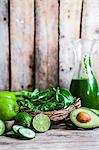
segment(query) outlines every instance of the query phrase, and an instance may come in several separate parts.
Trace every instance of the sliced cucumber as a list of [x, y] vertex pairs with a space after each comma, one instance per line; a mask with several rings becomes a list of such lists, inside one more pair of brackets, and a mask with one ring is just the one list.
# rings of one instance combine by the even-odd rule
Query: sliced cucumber
[[18, 130], [20, 135], [24, 137], [26, 139], [31, 139], [35, 137], [35, 132], [30, 129], [26, 128], [21, 128]]
[[9, 136], [16, 133], [13, 132], [15, 131], [9, 131], [8, 133], [7, 131], [5, 135]]
[[1, 119], [0, 122], [0, 135], [2, 135], [5, 131], [5, 125], [3, 121]]
[[6, 133], [5, 136], [12, 137], [12, 138], [16, 138], [16, 133], [15, 135], [14, 131], [10, 131]]
[[18, 130], [25, 127], [18, 125], [14, 125], [12, 128], [14, 132], [14, 133], [18, 134], [19, 133]]
[[24, 127], [19, 125], [15, 125], [12, 127], [14, 134], [15, 132], [15, 135], [21, 139], [31, 139], [35, 137], [35, 132], [30, 129]]

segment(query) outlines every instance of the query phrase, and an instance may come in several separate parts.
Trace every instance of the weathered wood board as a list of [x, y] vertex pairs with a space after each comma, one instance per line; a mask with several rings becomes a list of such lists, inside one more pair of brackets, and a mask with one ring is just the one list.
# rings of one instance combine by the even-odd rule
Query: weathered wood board
[[9, 40], [8, 25], [8, 20], [9, 22], [8, 17], [8, 0], [0, 0], [0, 90], [8, 90], [9, 88]]
[[58, 83], [58, 0], [47, 0], [49, 1], [43, 0], [37, 0], [36, 3], [36, 44], [36, 50], [35, 55], [36, 53], [35, 64], [35, 83], [36, 87], [43, 89], [49, 86], [49, 84], [52, 84], [57, 85]]
[[85, 0], [83, 4], [83, 10], [82, 25], [82, 32], [81, 36], [83, 40], [84, 39], [86, 41], [87, 39], [94, 40], [92, 39], [98, 40], [98, 41], [94, 42], [94, 46], [92, 47], [90, 47], [90, 45], [88, 47], [88, 43], [90, 44], [92, 42], [86, 42], [84, 44], [84, 48], [82, 52], [82, 54], [87, 53], [85, 52], [90, 51], [92, 54], [94, 62], [94, 68], [98, 82], [99, 80], [99, 46], [98, 42], [99, 44], [99, 0], [95, 0], [91, 2], [89, 1], [91, 0]]
[[11, 85], [11, 89], [16, 91], [17, 90], [23, 90], [21, 89], [28, 90], [32, 90], [33, 86], [33, 75], [34, 69], [33, 71], [34, 59], [34, 0], [12, 0], [10, 1], [11, 17], [11, 73], [12, 71], [11, 80], [12, 78]]
[[82, 35], [81, 35], [83, 39], [92, 39], [90, 40], [95, 39], [99, 39], [99, 0], [89, 1], [91, 0], [84, 0], [83, 5], [83, 9], [82, 24]]
[[75, 130], [66, 130], [65, 128], [63, 129], [54, 129], [47, 131], [49, 132], [37, 134], [36, 138], [32, 140], [18, 140], [0, 136], [0, 150], [9, 150], [7, 149], [14, 150], [20, 150], [22, 149], [27, 150], [31, 150], [35, 149], [40, 150], [67, 150], [65, 149], [72, 150], [99, 150], [99, 129], [89, 130], [81, 130], [83, 131]]
[[80, 20], [81, 16], [82, 0], [74, 0], [70, 1], [66, 0], [61, 0], [60, 3], [60, 38], [59, 43], [60, 47], [59, 60], [59, 82], [61, 86], [69, 88], [71, 80], [73, 76], [73, 74], [75, 67], [75, 61], [73, 49], [75, 52], [75, 48], [72, 42], [74, 42], [71, 40], [78, 39], [80, 35]]
[[[58, 84], [65, 87], [69, 88], [73, 75], [78, 75], [80, 71], [80, 58], [77, 59], [77, 62], [75, 62], [75, 55], [73, 50], [78, 53], [82, 58], [87, 51], [92, 51], [92, 48], [90, 42], [87, 42], [87, 39], [99, 39], [99, 0], [95, 0], [91, 2], [88, 0], [26, 0], [0, 0], [0, 90], [10, 90], [16, 91], [24, 89], [25, 90], [31, 90], [35, 87], [43, 89], [47, 87], [51, 84], [57, 86]], [[98, 67], [99, 61], [99, 42], [97, 41], [93, 48], [96, 51], [92, 53], [94, 60], [93, 66], [98, 82], [99, 80], [99, 71]], [[84, 41], [82, 48], [73, 41], [79, 39], [77, 38], [82, 38]]]

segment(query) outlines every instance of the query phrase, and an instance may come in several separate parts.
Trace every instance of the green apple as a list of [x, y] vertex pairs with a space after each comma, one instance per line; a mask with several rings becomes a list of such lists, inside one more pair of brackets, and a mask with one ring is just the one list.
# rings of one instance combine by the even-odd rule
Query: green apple
[[3, 96], [1, 97], [0, 98], [0, 119], [4, 121], [6, 121], [13, 120], [15, 116], [16, 116], [19, 109], [19, 107], [16, 100], [13, 98], [8, 96], [7, 98], [5, 94], [3, 98]]

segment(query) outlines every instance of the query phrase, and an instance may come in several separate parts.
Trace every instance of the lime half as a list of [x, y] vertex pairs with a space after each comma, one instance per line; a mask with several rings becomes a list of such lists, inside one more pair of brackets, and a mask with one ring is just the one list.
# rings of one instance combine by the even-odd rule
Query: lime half
[[48, 116], [43, 114], [39, 114], [35, 116], [33, 120], [33, 126], [36, 131], [41, 132], [45, 132], [50, 128], [50, 124], [51, 124], [50, 120]]

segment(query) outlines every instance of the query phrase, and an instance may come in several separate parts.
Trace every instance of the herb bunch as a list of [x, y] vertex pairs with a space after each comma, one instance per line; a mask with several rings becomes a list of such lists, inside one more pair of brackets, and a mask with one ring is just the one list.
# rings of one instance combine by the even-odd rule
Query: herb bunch
[[35, 89], [33, 92], [23, 91], [21, 93], [22, 100], [19, 101], [20, 110], [25, 109], [23, 110], [28, 110], [28, 109], [34, 112], [43, 111], [43, 112], [48, 111], [50, 111], [62, 109], [66, 108], [72, 104], [75, 100], [71, 94], [67, 89], [58, 87], [54, 88], [55, 87], [51, 87], [47, 89], [42, 91], [38, 89]]

